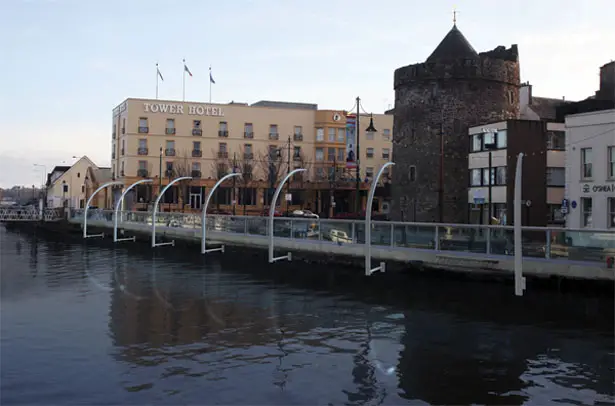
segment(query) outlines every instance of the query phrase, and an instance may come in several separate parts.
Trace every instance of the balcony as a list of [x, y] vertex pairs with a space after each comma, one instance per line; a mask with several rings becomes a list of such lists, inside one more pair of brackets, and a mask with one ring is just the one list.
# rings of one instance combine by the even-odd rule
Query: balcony
[[193, 128], [192, 131], [192, 135], [195, 136], [202, 136], [202, 129]]
[[116, 159], [116, 155], [114, 150], [112, 153], [112, 158], [113, 160]]
[[148, 170], [146, 169], [138, 169], [137, 172], [137, 176], [140, 177], [147, 178], [148, 176]]
[[122, 156], [126, 155], [125, 154], [125, 150], [123, 149], [121, 149], [120, 154]]
[[149, 127], [147, 127], [139, 126], [138, 129], [138, 133], [143, 133], [147, 134], [149, 131]]
[[201, 178], [201, 171], [199, 170], [192, 170], [191, 173], [191, 177], [196, 178]]
[[121, 134], [125, 134], [125, 128], [121, 128]]
[[228, 137], [228, 131], [224, 130], [219, 130], [218, 132], [218, 136], [221, 137]]
[[167, 169], [166, 171], [165, 169], [165, 177], [171, 178], [173, 175], [173, 170], [171, 170]]
[[176, 134], [176, 129], [174, 128], [166, 128], [165, 133], [165, 134], [169, 135], [173, 135]]
[[224, 151], [219, 151], [217, 155], [219, 159], [220, 158], [228, 158], [228, 152]]
[[192, 157], [202, 157], [202, 150], [198, 149], [198, 150], [196, 149], [194, 150], [192, 150]]
[[300, 154], [296, 154], [293, 156], [293, 160], [296, 161], [301, 161], [301, 156]]
[[272, 140], [279, 140], [279, 133], [271, 133], [270, 131], [269, 135], [269, 139]]
[[244, 138], [249, 139], [253, 139], [254, 137], [254, 133], [251, 131], [248, 131], [244, 132]]
[[139, 147], [138, 150], [138, 155], [148, 155], [148, 148], [144, 147]]
[[303, 141], [303, 134], [294, 134], [293, 139], [295, 141]]
[[252, 153], [244, 153], [243, 158], [246, 160], [250, 160], [254, 158], [254, 154]]
[[176, 154], [176, 152], [174, 148], [168, 148], [166, 149], [165, 150], [165, 156], [175, 156]]

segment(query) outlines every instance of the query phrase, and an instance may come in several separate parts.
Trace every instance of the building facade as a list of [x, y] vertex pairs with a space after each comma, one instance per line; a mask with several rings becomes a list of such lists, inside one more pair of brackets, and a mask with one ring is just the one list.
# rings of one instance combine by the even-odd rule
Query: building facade
[[455, 25], [425, 62], [401, 67], [395, 71], [394, 80], [395, 95], [394, 128], [395, 170], [393, 174], [393, 215], [399, 220], [427, 222], [436, 221], [450, 223], [460, 223], [467, 220], [468, 195], [467, 186], [468, 153], [467, 134], [470, 127], [519, 117], [519, 95], [520, 77], [517, 45], [507, 48], [500, 46], [489, 52], [477, 53]]
[[610, 229], [615, 228], [615, 109], [611, 109], [570, 115], [566, 116], [565, 126], [566, 130], [566, 197], [569, 203], [569, 212], [566, 217], [567, 226], [574, 229], [583, 228]]
[[468, 130], [470, 152], [468, 158], [468, 166], [469, 182], [467, 191], [468, 207], [468, 222], [474, 224], [513, 224], [514, 216], [514, 191], [516, 164], [519, 153], [524, 152], [522, 172], [522, 198], [524, 206], [522, 210], [522, 224], [529, 226], [563, 226], [565, 221], [561, 211], [565, 185], [565, 131], [564, 124], [539, 120], [507, 120], [473, 127]]
[[[93, 172], [100, 172], [110, 168], [100, 168], [85, 155], [79, 159], [71, 166], [56, 166], [48, 175], [46, 187], [46, 206], [50, 208], [57, 208], [61, 207], [74, 208], [84, 208], [88, 197], [89, 197], [92, 181], [89, 175]], [[102, 207], [107, 206], [110, 202], [103, 200], [94, 202]]]
[[[224, 184], [214, 198], [216, 208], [241, 214], [260, 214], [269, 204], [273, 190], [290, 169], [305, 168], [306, 172], [293, 178], [282, 199], [281, 210], [308, 209], [320, 214], [331, 215], [334, 207], [336, 212], [347, 212], [354, 206], [355, 172], [346, 168], [345, 156], [346, 146], [346, 112], [333, 110], [318, 110], [316, 105], [311, 104], [264, 101], [250, 105], [238, 103], [212, 104], [142, 99], [128, 99], [113, 110], [112, 135], [112, 175], [128, 185], [142, 179], [153, 179], [153, 184], [135, 188], [135, 193], [127, 198], [129, 208], [144, 209], [172, 179], [185, 176], [194, 178], [171, 187], [163, 198], [163, 210], [200, 210], [207, 192], [221, 177], [234, 171], [244, 175]], [[369, 117], [361, 117], [362, 150], [366, 155], [360, 168], [360, 189], [367, 190], [371, 176], [392, 157], [391, 133], [393, 116], [377, 113], [373, 118], [377, 133], [364, 135], [369, 122]], [[385, 199], [381, 199], [378, 208], [383, 209]], [[360, 204], [366, 204], [363, 196]]]

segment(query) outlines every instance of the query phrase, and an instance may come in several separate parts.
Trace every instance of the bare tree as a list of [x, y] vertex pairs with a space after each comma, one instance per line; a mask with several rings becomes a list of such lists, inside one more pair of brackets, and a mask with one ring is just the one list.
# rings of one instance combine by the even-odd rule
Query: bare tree
[[272, 199], [275, 188], [281, 179], [287, 167], [287, 160], [285, 148], [279, 147], [277, 148], [269, 148], [265, 151], [259, 153], [258, 163], [262, 171], [266, 175], [268, 187], [268, 202]]
[[243, 210], [243, 214], [246, 215], [247, 213], [247, 188], [252, 185], [254, 173], [255, 166], [254, 153], [245, 153], [245, 152], [240, 155], [240, 159], [237, 160], [233, 163], [236, 165], [237, 169], [241, 175], [238, 179], [239, 185], [242, 195]]
[[[229, 173], [230, 169], [229, 160], [228, 155], [229, 157], [228, 151], [219, 151], [212, 148], [212, 155], [214, 158], [211, 162], [213, 178], [217, 181], [221, 179]], [[217, 210], [221, 209], [220, 208], [220, 187], [216, 191], [215, 201]]]
[[[188, 177], [192, 176], [192, 170], [191, 161], [186, 151], [182, 151], [181, 153], [177, 154], [173, 162], [172, 172], [165, 174], [171, 179], [175, 179], [181, 177]], [[181, 206], [181, 211], [184, 212], [186, 203], [186, 199], [188, 195], [187, 189], [191, 182], [190, 178], [176, 182], [178, 193], [178, 202]]]
[[300, 189], [302, 190], [301, 202], [301, 208], [303, 209], [307, 195], [304, 189], [306, 181], [310, 179], [311, 168], [313, 164], [301, 149], [298, 154], [294, 153], [292, 158], [294, 168], [301, 168], [307, 171], [299, 173], [293, 176], [293, 181], [299, 184]]

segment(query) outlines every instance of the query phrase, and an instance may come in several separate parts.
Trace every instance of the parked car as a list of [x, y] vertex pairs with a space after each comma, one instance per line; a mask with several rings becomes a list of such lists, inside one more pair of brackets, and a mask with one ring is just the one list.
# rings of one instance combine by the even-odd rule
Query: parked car
[[332, 241], [332, 242], [343, 243], [352, 243], [352, 240], [345, 231], [335, 229], [331, 229], [328, 233], [328, 239]]

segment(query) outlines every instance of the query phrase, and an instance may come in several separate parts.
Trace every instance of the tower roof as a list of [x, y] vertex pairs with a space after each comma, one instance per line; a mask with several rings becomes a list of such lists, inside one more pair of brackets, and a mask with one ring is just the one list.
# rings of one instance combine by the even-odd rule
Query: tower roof
[[452, 28], [428, 58], [426, 61], [429, 62], [437, 60], [466, 59], [471, 59], [478, 58], [478, 54], [469, 42], [459, 30], [455, 23]]

